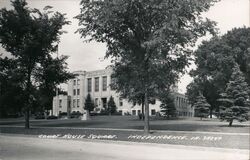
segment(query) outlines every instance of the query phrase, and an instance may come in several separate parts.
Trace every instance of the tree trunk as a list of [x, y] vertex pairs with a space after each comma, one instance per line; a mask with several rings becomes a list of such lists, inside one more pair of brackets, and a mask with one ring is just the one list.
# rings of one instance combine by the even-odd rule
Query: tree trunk
[[29, 117], [29, 113], [30, 111], [28, 106], [25, 111], [25, 129], [29, 129], [30, 128]]
[[145, 96], [145, 100], [144, 98], [145, 102], [145, 113], [144, 128], [144, 132], [145, 134], [149, 134], [150, 129], [149, 128], [149, 109], [148, 96], [146, 91]]
[[144, 114], [145, 116], [144, 111], [144, 102], [142, 100], [142, 120], [146, 119], [145, 118], [145, 117]]
[[213, 111], [214, 110], [210, 109], [210, 115], [209, 113], [210, 117], [211, 119], [212, 117], [212, 115]]
[[233, 122], [233, 120], [230, 120], [229, 123], [229, 127], [231, 127]]
[[29, 129], [30, 128], [30, 124], [29, 122], [30, 114], [29, 116], [30, 112], [31, 99], [30, 95], [31, 95], [30, 91], [31, 93], [31, 69], [28, 69], [27, 85], [26, 88], [26, 98], [25, 96], [26, 100], [26, 102], [25, 106], [26, 104], [25, 111], [25, 129]]

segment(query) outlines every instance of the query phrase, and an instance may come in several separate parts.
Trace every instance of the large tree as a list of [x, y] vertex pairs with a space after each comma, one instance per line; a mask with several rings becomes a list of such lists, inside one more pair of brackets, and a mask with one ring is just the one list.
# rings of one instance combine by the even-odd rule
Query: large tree
[[250, 28], [242, 27], [244, 28], [235, 28], [228, 32], [224, 35], [220, 36], [216, 36], [212, 38], [208, 41], [204, 41], [198, 48], [195, 53], [195, 63], [197, 68], [190, 73], [194, 80], [187, 88], [187, 95], [191, 103], [194, 103], [195, 97], [199, 95], [197, 88], [201, 91], [211, 105], [210, 111], [210, 115], [212, 114], [212, 110], [216, 109], [218, 111], [217, 99], [219, 98], [219, 94], [224, 91], [232, 73], [232, 69], [236, 63], [239, 65], [240, 69], [243, 73], [243, 75], [246, 79], [246, 81], [250, 86]]
[[0, 117], [5, 117], [11, 114], [13, 115], [17, 115], [22, 113], [22, 109], [24, 105], [23, 100], [23, 94], [24, 94], [23, 90], [22, 85], [20, 82], [22, 79], [21, 75], [20, 77], [20, 72], [17, 67], [16, 62], [15, 60], [6, 57], [2, 58], [0, 56], [0, 107]]
[[54, 59], [51, 55], [47, 55], [47, 57], [41, 62], [41, 66], [37, 67], [35, 75], [36, 79], [39, 83], [39, 95], [38, 100], [42, 108], [42, 110], [51, 110], [53, 100], [53, 96], [55, 96], [57, 91], [59, 91], [59, 89], [57, 88], [59, 84], [68, 80], [74, 77], [74, 75], [68, 72], [67, 69], [67, 65], [66, 61], [68, 57], [63, 55], [59, 57], [55, 58]]
[[58, 12], [52, 12], [49, 6], [44, 8], [43, 12], [41, 12], [37, 9], [28, 8], [25, 0], [16, 0], [12, 2], [13, 9], [9, 10], [5, 8], [0, 10], [0, 42], [3, 48], [8, 52], [9, 52], [17, 64], [17, 68], [22, 71], [20, 73], [23, 78], [22, 84], [24, 89], [24, 96], [23, 100], [25, 105], [24, 107], [25, 113], [25, 128], [29, 128], [29, 118], [30, 110], [32, 106], [33, 97], [31, 93], [33, 87], [36, 83], [34, 76], [34, 72], [38, 66], [40, 66], [42, 61], [50, 54], [56, 51], [56, 46], [59, 42], [60, 35], [63, 34], [62, 26], [69, 23], [65, 18], [65, 15]]
[[145, 133], [149, 133], [149, 99], [157, 97], [158, 92], [167, 89], [176, 82], [180, 74], [184, 72], [184, 69], [188, 63], [189, 56], [191, 52], [188, 46], [193, 46], [198, 38], [205, 35], [207, 31], [214, 33], [214, 23], [207, 19], [201, 18], [201, 13], [208, 10], [210, 6], [214, 4], [216, 0], [149, 0], [103, 0], [92, 1], [86, 0], [81, 0], [81, 13], [77, 16], [81, 28], [77, 30], [84, 38], [89, 37], [89, 41], [94, 40], [98, 42], [105, 42], [107, 45], [106, 57], [112, 57], [114, 61], [113, 65], [113, 69], [116, 80], [117, 87], [117, 91], [122, 93], [127, 92], [135, 95], [142, 94], [144, 98], [145, 110], [145, 120], [144, 129]]
[[243, 74], [240, 70], [239, 66], [236, 64], [237, 65], [233, 68], [233, 72], [231, 76], [230, 80], [227, 84], [227, 86], [225, 92], [221, 98], [218, 100], [221, 102], [220, 111], [220, 117], [222, 120], [226, 120], [229, 122], [229, 126], [231, 126], [233, 122], [233, 120], [237, 120], [241, 122], [248, 120], [248, 113], [250, 110], [249, 99], [249, 95], [250, 89], [244, 78]]

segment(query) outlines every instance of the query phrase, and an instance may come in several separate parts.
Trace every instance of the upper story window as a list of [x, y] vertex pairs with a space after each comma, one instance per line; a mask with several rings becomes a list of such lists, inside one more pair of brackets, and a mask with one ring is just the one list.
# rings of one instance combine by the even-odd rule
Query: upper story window
[[62, 99], [60, 99], [59, 102], [59, 108], [62, 108]]
[[103, 85], [103, 91], [107, 91], [107, 76], [104, 76], [102, 77], [103, 83], [102, 87]]
[[73, 80], [73, 85], [76, 85], [76, 80]]
[[76, 95], [76, 89], [73, 89], [73, 95]]
[[99, 77], [95, 77], [95, 92], [98, 92], [99, 90]]
[[80, 85], [80, 79], [77, 79], [77, 85]]
[[75, 108], [76, 104], [76, 100], [74, 98], [73, 100], [73, 108]]
[[89, 78], [87, 80], [87, 88], [88, 92], [91, 92], [92, 90], [92, 80], [93, 79]]
[[80, 89], [77, 89], [77, 95], [80, 95]]
[[80, 99], [77, 99], [77, 108], [79, 108], [80, 103]]

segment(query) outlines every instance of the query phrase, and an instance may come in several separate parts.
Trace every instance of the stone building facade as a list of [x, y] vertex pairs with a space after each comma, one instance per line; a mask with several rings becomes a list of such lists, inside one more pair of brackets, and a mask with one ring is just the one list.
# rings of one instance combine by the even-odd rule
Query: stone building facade
[[[123, 116], [127, 114], [132, 115], [137, 115], [143, 112], [142, 111], [141, 106], [130, 103], [125, 99], [121, 98], [118, 93], [110, 87], [111, 81], [112, 81], [111, 77], [112, 71], [111, 69], [106, 69], [102, 70], [99, 70], [87, 72], [85, 71], [77, 71], [73, 73], [78, 75], [75, 78], [68, 81], [68, 96], [59, 95], [58, 97], [54, 97], [53, 102], [53, 115], [59, 115], [59, 113], [68, 113], [77, 112], [84, 113], [84, 103], [88, 93], [90, 94], [95, 106], [94, 112], [99, 112], [103, 109], [107, 108], [107, 104], [110, 97], [113, 97], [117, 107], [117, 111], [122, 113]], [[194, 111], [192, 107], [188, 103], [187, 98], [182, 94], [174, 92], [175, 100], [175, 104], [177, 111], [178, 115], [181, 116], [191, 117], [194, 115]], [[150, 116], [156, 115], [157, 112], [160, 112], [160, 107], [161, 101], [155, 100], [153, 104], [150, 104], [149, 112]]]

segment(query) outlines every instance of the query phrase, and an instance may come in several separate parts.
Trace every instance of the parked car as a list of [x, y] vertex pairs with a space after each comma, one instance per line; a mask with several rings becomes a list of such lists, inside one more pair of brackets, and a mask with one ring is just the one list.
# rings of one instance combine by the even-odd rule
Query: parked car
[[35, 116], [35, 119], [45, 119], [45, 116], [43, 114], [39, 114]]
[[52, 115], [50, 116], [48, 116], [47, 119], [57, 119], [59, 117]]

